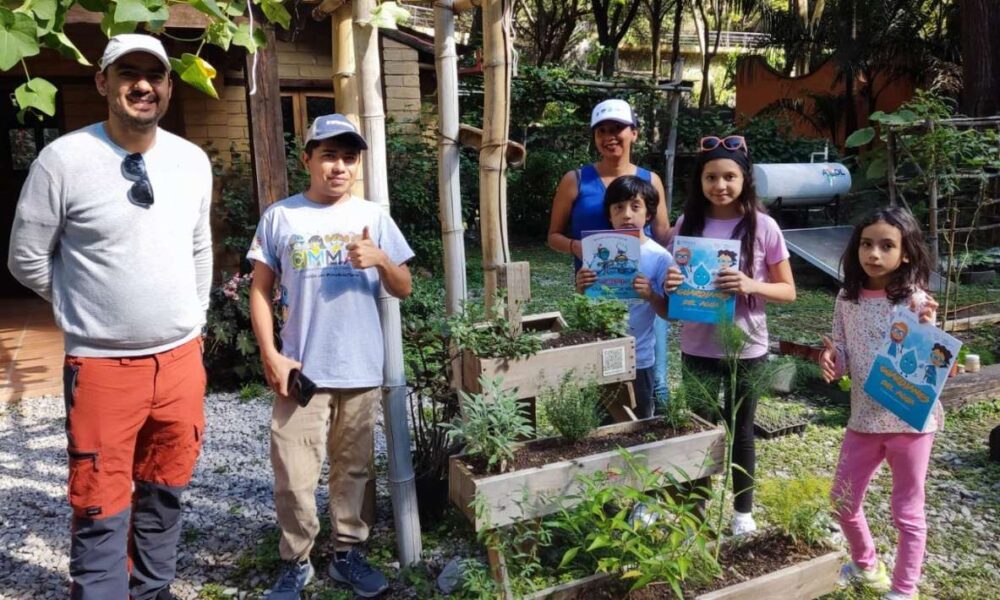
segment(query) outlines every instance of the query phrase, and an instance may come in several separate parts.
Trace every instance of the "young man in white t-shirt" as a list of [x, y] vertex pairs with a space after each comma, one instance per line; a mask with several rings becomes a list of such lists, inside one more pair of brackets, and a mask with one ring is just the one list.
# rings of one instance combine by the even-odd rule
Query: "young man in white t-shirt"
[[[367, 539], [370, 527], [360, 518], [371, 453], [374, 421], [383, 382], [383, 347], [377, 303], [380, 287], [400, 299], [411, 294], [411, 275], [406, 264], [414, 255], [392, 218], [375, 204], [350, 194], [367, 143], [347, 117], [336, 114], [318, 117], [309, 130], [302, 159], [311, 176], [308, 190], [275, 203], [263, 214], [247, 257], [255, 263], [249, 305], [267, 382], [276, 393], [271, 423], [271, 457], [275, 475], [275, 506], [282, 533], [278, 550], [285, 564], [269, 596], [269, 600], [296, 600], [315, 572], [308, 558], [320, 526], [315, 504], [315, 490], [325, 456], [330, 453], [330, 513], [337, 553], [328, 570], [331, 578], [350, 585], [357, 595], [373, 598], [389, 587], [384, 576], [366, 562], [356, 547]], [[297, 370], [319, 389], [304, 406], [290, 397], [289, 378]], [[280, 285], [283, 320], [280, 352], [275, 344], [271, 297], [275, 284]]]

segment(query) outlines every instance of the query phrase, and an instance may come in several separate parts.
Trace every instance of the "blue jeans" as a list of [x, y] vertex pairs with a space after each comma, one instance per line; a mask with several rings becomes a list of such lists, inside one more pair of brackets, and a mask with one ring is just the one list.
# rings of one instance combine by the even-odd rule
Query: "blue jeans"
[[654, 350], [654, 385], [655, 411], [659, 415], [669, 400], [669, 388], [668, 343], [668, 336], [670, 329], [670, 325], [668, 321], [657, 316], [654, 321], [654, 337], [655, 341]]

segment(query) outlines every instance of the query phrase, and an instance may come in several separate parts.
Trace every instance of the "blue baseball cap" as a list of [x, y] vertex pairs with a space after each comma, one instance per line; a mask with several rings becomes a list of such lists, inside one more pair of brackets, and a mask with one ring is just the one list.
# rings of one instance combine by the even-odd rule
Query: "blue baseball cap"
[[348, 136], [352, 138], [362, 150], [367, 150], [368, 146], [366, 141], [358, 131], [356, 127], [348, 118], [341, 114], [333, 114], [317, 117], [314, 121], [307, 132], [305, 143], [329, 139], [340, 136]]

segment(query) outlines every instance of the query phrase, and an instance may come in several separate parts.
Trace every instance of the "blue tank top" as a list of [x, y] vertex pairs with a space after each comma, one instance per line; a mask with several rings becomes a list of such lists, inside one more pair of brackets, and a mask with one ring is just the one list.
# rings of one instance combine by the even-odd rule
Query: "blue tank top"
[[[570, 217], [570, 238], [580, 240], [583, 231], [600, 230], [606, 230], [610, 228], [610, 223], [605, 215], [604, 206], [604, 199], [606, 188], [594, 165], [589, 164], [582, 167], [579, 171], [578, 194], [573, 204]], [[651, 181], [651, 172], [638, 166], [635, 175], [646, 181]], [[574, 257], [574, 269], [578, 270], [582, 264], [579, 260]], [[648, 224], [645, 229], [646, 236], [651, 236], [651, 229]]]

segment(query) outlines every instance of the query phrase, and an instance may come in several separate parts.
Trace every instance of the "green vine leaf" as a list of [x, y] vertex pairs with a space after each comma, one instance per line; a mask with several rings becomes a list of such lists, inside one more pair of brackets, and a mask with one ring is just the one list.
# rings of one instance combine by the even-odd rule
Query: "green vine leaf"
[[109, 39], [114, 36], [123, 33], [133, 33], [137, 27], [137, 23], [133, 21], [123, 22], [116, 22], [114, 16], [114, 12], [107, 12], [100, 23], [100, 28], [102, 32]]
[[262, 29], [255, 27], [252, 34], [248, 23], [240, 23], [233, 35], [232, 44], [246, 48], [251, 54], [255, 53], [258, 48], [266, 46], [266, 37]]
[[173, 70], [178, 73], [179, 78], [193, 87], [218, 100], [217, 92], [212, 84], [212, 80], [216, 74], [216, 70], [206, 61], [200, 57], [189, 53], [184, 53], [180, 59], [172, 58], [170, 60]]
[[169, 17], [169, 12], [165, 4], [157, 0], [118, 0], [114, 12], [114, 20], [116, 23], [137, 22], [166, 21]]
[[24, 58], [39, 54], [40, 50], [37, 38], [36, 22], [30, 15], [22, 13], [15, 13], [5, 8], [0, 7], [0, 71], [9, 70]]
[[288, 11], [279, 0], [258, 0], [258, 4], [265, 15], [270, 22], [279, 24], [283, 28], [287, 30], [290, 26], [291, 17]]
[[226, 14], [231, 17], [237, 17], [244, 16], [246, 12], [247, 4], [246, 0], [234, 0], [225, 4], [224, 5]]
[[213, 16], [223, 21], [229, 21], [225, 13], [215, 0], [194, 0], [191, 4], [195, 9], [210, 16]]
[[103, 13], [107, 11], [110, 6], [110, 0], [78, 0], [79, 5], [90, 12]]
[[57, 0], [31, 0], [30, 2], [26, 2], [19, 10], [27, 8], [40, 20], [49, 21], [54, 20], [56, 16], [58, 5]]
[[89, 61], [64, 32], [58, 31], [46, 35], [42, 40], [46, 47], [53, 48], [57, 50], [63, 57], [71, 59], [84, 66], [92, 66]]
[[888, 169], [887, 159], [885, 157], [881, 156], [873, 160], [869, 165], [866, 172], [866, 178], [870, 180], [883, 179], [886, 177]]
[[237, 27], [226, 21], [220, 21], [211, 24], [206, 28], [205, 37], [206, 42], [214, 45], [228, 51], [233, 40], [234, 34], [237, 30]]
[[393, 0], [377, 5], [371, 12], [371, 19], [360, 24], [365, 25], [370, 25], [380, 28], [393, 29], [397, 29], [397, 24], [402, 24], [409, 20], [410, 16], [410, 12], [396, 4]]
[[14, 90], [15, 101], [19, 109], [18, 120], [23, 123], [24, 117], [31, 109], [53, 117], [56, 111], [56, 100], [57, 88], [47, 80], [35, 77], [29, 80]]

